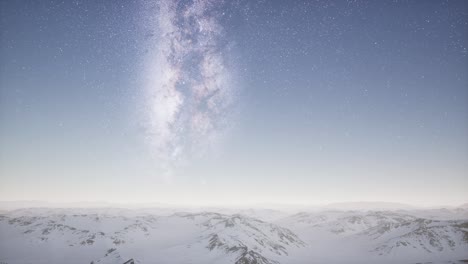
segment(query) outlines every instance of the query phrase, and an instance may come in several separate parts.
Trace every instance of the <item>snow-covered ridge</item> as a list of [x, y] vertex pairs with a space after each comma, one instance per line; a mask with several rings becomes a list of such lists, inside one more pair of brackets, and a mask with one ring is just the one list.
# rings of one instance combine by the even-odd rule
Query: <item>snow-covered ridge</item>
[[452, 209], [364, 211], [322, 210], [295, 212], [291, 214], [274, 210], [234, 210], [174, 212], [171, 208], [157, 209], [133, 210], [110, 208], [72, 208], [34, 208], [0, 212], [0, 262], [9, 264], [20, 263], [115, 263], [119, 264], [152, 263], [225, 263], [246, 264], [261, 263], [266, 264], [295, 263], [404, 263], [458, 261], [468, 258], [468, 218], [466, 209]]
[[[341, 247], [340, 251], [347, 249], [346, 253], [337, 251], [334, 255], [343, 253], [343, 256], [327, 257], [333, 253], [312, 254], [306, 255], [301, 258], [320, 258], [325, 263], [335, 263], [342, 259], [353, 257], [358, 260], [383, 263], [388, 262], [411, 263], [436, 261], [457, 261], [461, 259], [468, 259], [468, 219], [460, 219], [460, 215], [467, 214], [457, 209], [441, 211], [441, 220], [437, 220], [437, 211], [431, 210], [424, 212], [420, 210], [416, 211], [340, 211], [336, 210], [315, 212], [301, 212], [277, 221], [279, 225], [289, 227], [313, 248], [314, 243], [326, 244], [318, 248], [325, 250], [336, 247]], [[430, 215], [430, 218], [422, 218], [421, 215]], [[444, 220], [448, 218], [458, 220]]]
[[[238, 214], [234, 215], [227, 215], [209, 212], [197, 213], [176, 213], [169, 216], [142, 215], [134, 216], [121, 216], [104, 213], [76, 214], [69, 211], [55, 210], [47, 209], [44, 214], [31, 214], [29, 210], [15, 211], [0, 216], [0, 232], [5, 235], [10, 234], [15, 236], [20, 243], [15, 246], [19, 248], [29, 247], [34, 248], [41, 248], [60, 245], [68, 249], [73, 248], [77, 251], [98, 251], [103, 253], [90, 254], [94, 258], [85, 258], [79, 263], [105, 263], [106, 259], [124, 259], [123, 255], [135, 261], [152, 261], [154, 257], [161, 258], [160, 254], [150, 255], [149, 248], [164, 255], [169, 256], [175, 252], [180, 252], [184, 254], [163, 260], [170, 263], [182, 261], [186, 257], [197, 263], [204, 263], [204, 259], [197, 260], [192, 258], [205, 252], [212, 258], [229, 263], [276, 263], [271, 258], [287, 256], [289, 248], [293, 247], [297, 248], [304, 247], [305, 243], [289, 230], [271, 223]], [[16, 255], [4, 250], [4, 242], [0, 249], [1, 256], [10, 255], [8, 263], [20, 263], [15, 261]], [[136, 248], [138, 252], [148, 247], [148, 252], [144, 252], [144, 256], [134, 256], [131, 251]]]

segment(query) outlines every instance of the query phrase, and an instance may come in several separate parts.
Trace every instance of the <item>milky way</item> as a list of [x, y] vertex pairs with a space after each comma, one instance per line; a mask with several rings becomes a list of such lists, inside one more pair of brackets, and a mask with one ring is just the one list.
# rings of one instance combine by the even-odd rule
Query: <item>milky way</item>
[[215, 146], [230, 124], [230, 113], [235, 103], [232, 70], [228, 67], [227, 58], [230, 45], [222, 26], [219, 21], [224, 12], [216, 10], [221, 1], [196, 1], [190, 2], [170, 1], [148, 2], [146, 7], [152, 12], [146, 22], [146, 27], [152, 30], [147, 58], [145, 76], [146, 80], [147, 104], [147, 137], [155, 156], [163, 168], [170, 170], [177, 164], [184, 163], [194, 157], [200, 156]]

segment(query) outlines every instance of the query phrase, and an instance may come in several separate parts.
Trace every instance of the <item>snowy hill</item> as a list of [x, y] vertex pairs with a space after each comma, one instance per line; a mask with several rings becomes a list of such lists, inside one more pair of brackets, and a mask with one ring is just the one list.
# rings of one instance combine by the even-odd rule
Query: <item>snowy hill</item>
[[[296, 261], [303, 259], [316, 259], [318, 263], [347, 263], [351, 262], [362, 263], [411, 263], [437, 261], [436, 263], [447, 261], [457, 261], [463, 259], [468, 259], [468, 231], [467, 226], [468, 220], [434, 220], [436, 211], [432, 210], [428, 212], [417, 211], [418, 215], [424, 214], [431, 215], [432, 219], [421, 218], [406, 211], [336, 211], [304, 212], [298, 213], [277, 221], [279, 225], [290, 228], [294, 232], [309, 245], [308, 250], [311, 252], [299, 252]], [[449, 213], [442, 211], [441, 218], [458, 218], [460, 212], [456, 211]]]
[[424, 219], [415, 219], [417, 220], [389, 225], [382, 225], [367, 231], [366, 233], [376, 240], [380, 241], [373, 251], [381, 255], [388, 254], [416, 254], [422, 251], [429, 253], [438, 253], [449, 252], [453, 255], [462, 253], [467, 249], [468, 241], [468, 221], [443, 221]]

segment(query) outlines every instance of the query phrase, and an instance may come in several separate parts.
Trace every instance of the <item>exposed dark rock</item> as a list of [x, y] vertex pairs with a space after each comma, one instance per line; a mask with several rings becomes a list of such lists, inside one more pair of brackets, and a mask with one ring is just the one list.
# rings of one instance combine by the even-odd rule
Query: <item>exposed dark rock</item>
[[246, 250], [243, 254], [241, 254], [239, 258], [236, 260], [235, 264], [279, 264], [279, 262], [267, 259], [258, 253], [254, 251], [250, 250]]

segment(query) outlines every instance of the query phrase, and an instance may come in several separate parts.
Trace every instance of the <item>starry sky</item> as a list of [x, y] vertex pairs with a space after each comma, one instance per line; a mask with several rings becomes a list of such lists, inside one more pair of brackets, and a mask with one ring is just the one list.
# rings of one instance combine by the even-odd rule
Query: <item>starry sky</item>
[[219, 1], [215, 0], [121, 1], [47, 1], [1, 1], [0, 6], [0, 200], [99, 201], [132, 203], [211, 204], [317, 204], [348, 201], [378, 201], [403, 202], [418, 205], [457, 205], [468, 201], [468, 14], [468, 1]]

